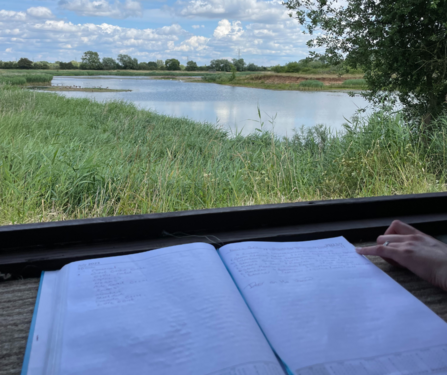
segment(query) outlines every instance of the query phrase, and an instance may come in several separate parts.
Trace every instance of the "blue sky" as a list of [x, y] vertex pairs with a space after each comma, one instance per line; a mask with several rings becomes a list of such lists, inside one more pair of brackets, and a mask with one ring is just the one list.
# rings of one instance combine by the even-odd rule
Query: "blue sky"
[[0, 0], [0, 60], [7, 61], [27, 57], [33, 60], [60, 61], [80, 60], [84, 51], [91, 50], [99, 52], [100, 57], [115, 57], [121, 53], [130, 55], [141, 61], [154, 61], [158, 59], [178, 58], [184, 65], [188, 58], [204, 65], [213, 59], [242, 57], [247, 62], [268, 66], [299, 60], [307, 56], [309, 51], [306, 43], [308, 36], [301, 33], [297, 21], [288, 16], [286, 8], [278, 1], [248, 0], [38, 0], [11, 1]]

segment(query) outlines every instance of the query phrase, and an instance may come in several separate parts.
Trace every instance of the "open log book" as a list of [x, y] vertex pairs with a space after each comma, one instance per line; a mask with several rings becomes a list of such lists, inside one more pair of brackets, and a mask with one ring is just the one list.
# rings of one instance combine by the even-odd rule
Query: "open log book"
[[447, 374], [447, 324], [428, 308], [364, 257], [357, 254], [352, 246], [343, 237], [324, 240], [282, 243], [249, 242], [226, 245], [218, 250], [205, 243], [182, 245], [138, 254], [74, 262], [57, 271], [43, 273], [22, 372], [29, 375], [75, 374], [90, 375], [138, 374], [163, 375], [282, 375]]

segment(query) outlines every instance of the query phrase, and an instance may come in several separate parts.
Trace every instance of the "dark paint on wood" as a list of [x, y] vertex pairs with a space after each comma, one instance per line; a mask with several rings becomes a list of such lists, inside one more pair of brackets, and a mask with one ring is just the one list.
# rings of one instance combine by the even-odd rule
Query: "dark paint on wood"
[[218, 247], [224, 244], [242, 241], [301, 241], [343, 235], [350, 241], [372, 241], [385, 230], [394, 219], [400, 219], [432, 235], [445, 234], [447, 230], [447, 193], [424, 194], [365, 198], [252, 206], [115, 217], [6, 226], [0, 227], [0, 272], [13, 274], [17, 276], [38, 276], [41, 270], [58, 269], [71, 261], [139, 252], [191, 242], [208, 242]]

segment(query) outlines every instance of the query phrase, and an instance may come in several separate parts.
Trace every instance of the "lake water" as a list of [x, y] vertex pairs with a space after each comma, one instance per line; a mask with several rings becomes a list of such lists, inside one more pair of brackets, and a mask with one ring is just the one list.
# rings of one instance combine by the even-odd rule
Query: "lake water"
[[[187, 117], [196, 121], [213, 123], [233, 131], [241, 131], [243, 135], [253, 132], [259, 127], [258, 107], [260, 108], [262, 119], [265, 123], [264, 128], [269, 130], [273, 129], [270, 123], [274, 117], [273, 131], [280, 136], [292, 136], [295, 129], [323, 124], [335, 130], [342, 130], [342, 124], [352, 117], [358, 109], [367, 107], [367, 102], [360, 96], [351, 97], [345, 92], [280, 91], [226, 86], [215, 84], [195, 82], [184, 82], [180, 80], [163, 80], [144, 77], [54, 77], [52, 85], [95, 87], [132, 90], [131, 92], [92, 93], [82, 92], [58, 92], [68, 97], [85, 97], [101, 101], [118, 99], [132, 102], [140, 108], [153, 110], [159, 113], [179, 117]], [[366, 113], [372, 112], [367, 109]]]

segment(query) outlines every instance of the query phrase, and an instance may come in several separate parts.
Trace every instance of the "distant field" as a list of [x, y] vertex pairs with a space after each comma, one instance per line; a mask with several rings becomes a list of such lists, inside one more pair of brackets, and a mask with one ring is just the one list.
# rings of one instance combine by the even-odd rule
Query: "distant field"
[[108, 216], [313, 200], [446, 191], [447, 153], [446, 117], [441, 118], [428, 137], [420, 135], [417, 130], [406, 125], [399, 114], [388, 116], [378, 113], [365, 120], [352, 122], [343, 133], [335, 133], [322, 126], [302, 130], [290, 139], [282, 139], [260, 129], [252, 135], [231, 137], [223, 130], [211, 125], [156, 114], [122, 102], [101, 103], [84, 99], [71, 99], [56, 94], [35, 92], [8, 85], [0, 85], [0, 225]]

